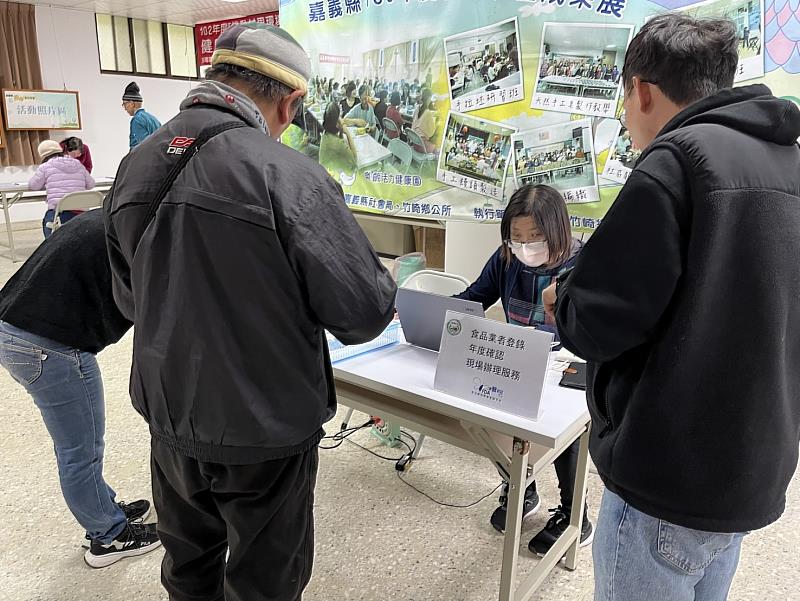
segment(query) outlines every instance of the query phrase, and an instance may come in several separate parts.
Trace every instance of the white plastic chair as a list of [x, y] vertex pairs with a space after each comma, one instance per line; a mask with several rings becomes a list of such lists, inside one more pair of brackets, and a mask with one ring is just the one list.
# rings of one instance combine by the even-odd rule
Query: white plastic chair
[[412, 274], [404, 283], [402, 287], [444, 296], [452, 296], [463, 292], [470, 284], [469, 280], [461, 276], [432, 270], [422, 270]]
[[435, 162], [438, 158], [438, 154], [434, 152], [429, 153], [416, 150], [415, 146], [425, 148], [425, 144], [421, 137], [417, 133], [410, 129], [407, 129], [405, 133], [409, 144], [412, 149], [412, 159], [419, 164], [420, 173], [424, 172], [425, 165], [429, 163], [433, 165], [435, 170]]
[[54, 233], [62, 225], [60, 217], [61, 213], [65, 211], [88, 210], [101, 207], [103, 203], [104, 197], [100, 192], [94, 191], [82, 191], [66, 194], [59, 202], [56, 208], [53, 220], [54, 221], [48, 224]]
[[399, 162], [398, 172], [402, 166], [405, 168], [404, 175], [407, 175], [412, 164], [413, 152], [410, 146], [398, 138], [389, 140], [388, 149]]

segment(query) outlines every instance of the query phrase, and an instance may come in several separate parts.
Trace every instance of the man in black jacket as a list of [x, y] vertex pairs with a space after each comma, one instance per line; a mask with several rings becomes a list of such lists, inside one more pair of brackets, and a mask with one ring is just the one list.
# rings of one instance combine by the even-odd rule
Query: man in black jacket
[[606, 486], [594, 546], [597, 601], [683, 600], [724, 600], [735, 572], [744, 533], [773, 523], [784, 512], [786, 488], [796, 469], [800, 436], [800, 209], [800, 111], [793, 103], [775, 98], [763, 84], [731, 89], [738, 60], [736, 29], [730, 21], [697, 21], [685, 15], [667, 14], [650, 20], [630, 44], [623, 72], [625, 120], [637, 147], [646, 149], [605, 220], [586, 245], [573, 272], [548, 291], [563, 345], [589, 361], [588, 401], [592, 419], [591, 455]]
[[[107, 210], [107, 234], [116, 298], [124, 314], [136, 323], [131, 390], [134, 405], [149, 423], [152, 436], [152, 473], [160, 536], [166, 551], [161, 578], [172, 600], [291, 601], [299, 599], [310, 577], [313, 553], [313, 496], [322, 426], [335, 412], [336, 396], [325, 336], [326, 328], [347, 345], [374, 339], [392, 319], [396, 287], [344, 203], [343, 192], [320, 165], [277, 141], [302, 105], [312, 67], [305, 52], [293, 38], [278, 28], [238, 25], [219, 37], [206, 82], [191, 91], [176, 117], [123, 159]], [[148, 204], [188, 147], [191, 157], [149, 221]], [[218, 134], [195, 152], [190, 144], [204, 132], [227, 125], [241, 126]]]

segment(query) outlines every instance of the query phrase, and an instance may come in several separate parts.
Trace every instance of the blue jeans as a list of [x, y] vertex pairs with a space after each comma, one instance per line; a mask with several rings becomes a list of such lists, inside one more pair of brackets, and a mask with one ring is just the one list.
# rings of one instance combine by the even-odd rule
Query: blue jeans
[[103, 478], [103, 466], [105, 413], [102, 379], [95, 356], [30, 333], [0, 320], [0, 364], [28, 391], [42, 415], [46, 427], [54, 443], [62, 493], [71, 512], [90, 538], [105, 544], [111, 543], [126, 527], [126, 517], [114, 500], [116, 495]]
[[[43, 233], [45, 238], [48, 238], [53, 232], [52, 228], [47, 225], [53, 222], [55, 215], [55, 209], [48, 209], [45, 214], [42, 223]], [[61, 211], [60, 220], [62, 225], [80, 213], [81, 212], [65, 211]]]
[[612, 492], [605, 490], [594, 540], [593, 552], [595, 576], [595, 601], [640, 601], [644, 600], [695, 601], [725, 601], [739, 561], [743, 534], [737, 533], [726, 534], [693, 530], [651, 517], [635, 509]]

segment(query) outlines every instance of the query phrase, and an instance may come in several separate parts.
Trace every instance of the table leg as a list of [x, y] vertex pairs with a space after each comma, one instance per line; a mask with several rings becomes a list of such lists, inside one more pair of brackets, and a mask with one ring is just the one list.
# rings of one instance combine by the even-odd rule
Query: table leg
[[500, 601], [515, 601], [515, 587], [518, 563], [519, 545], [521, 533], [522, 513], [530, 447], [530, 442], [514, 439], [509, 482], [508, 502], [501, 574], [500, 593], [499, 597]]
[[354, 412], [354, 408], [349, 408], [347, 413], [341, 426], [340, 430], [344, 430], [348, 429], [350, 420], [351, 419]]
[[425, 434], [421, 434], [419, 438], [416, 443], [414, 450], [412, 454], [412, 459], [417, 459], [421, 451], [422, 446], [426, 436]]
[[2, 203], [6, 228], [12, 262], [16, 262], [16, 258], [12, 227], [9, 212], [9, 199], [6, 193], [0, 193], [0, 199]]
[[591, 424], [580, 438], [580, 446], [573, 495], [573, 501], [570, 518], [570, 525], [577, 526], [579, 534], [576, 540], [570, 547], [566, 557], [566, 568], [570, 570], [575, 570], [577, 566], [578, 553], [580, 546], [580, 535], [584, 514], [584, 506], [586, 501], [587, 493], [589, 454], [589, 441]]

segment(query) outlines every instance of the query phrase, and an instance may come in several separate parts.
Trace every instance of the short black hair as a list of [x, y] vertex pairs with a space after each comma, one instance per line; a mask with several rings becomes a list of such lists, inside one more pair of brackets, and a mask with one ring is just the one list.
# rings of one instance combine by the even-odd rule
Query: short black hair
[[364, 84], [359, 87], [358, 92], [358, 96], [360, 97], [368, 93], [370, 89], [368, 85]]
[[503, 245], [503, 258], [509, 266], [512, 259], [512, 253], [506, 244], [511, 238], [511, 225], [514, 218], [521, 217], [532, 217], [537, 228], [547, 241], [549, 254], [549, 266], [559, 266], [571, 257], [573, 243], [568, 211], [562, 195], [552, 187], [545, 185], [525, 184], [513, 194], [505, 211], [501, 223], [501, 237]]
[[732, 86], [738, 62], [738, 39], [735, 24], [730, 19], [696, 19], [683, 13], [666, 13], [650, 19], [633, 39], [626, 53], [622, 76], [625, 92], [630, 93], [633, 77], [638, 77], [643, 81], [657, 85], [668, 99], [681, 106], [686, 106]]
[[388, 92], [385, 90], [381, 90], [377, 95], [378, 99], [382, 101], [385, 101], [388, 96]]
[[[234, 80], [247, 87], [258, 98], [271, 102], [277, 102], [295, 91], [285, 84], [269, 77], [246, 68], [225, 63], [220, 63], [209, 70], [206, 74], [205, 79], [230, 85]], [[302, 106], [303, 97], [298, 97], [292, 107], [295, 112]]]

